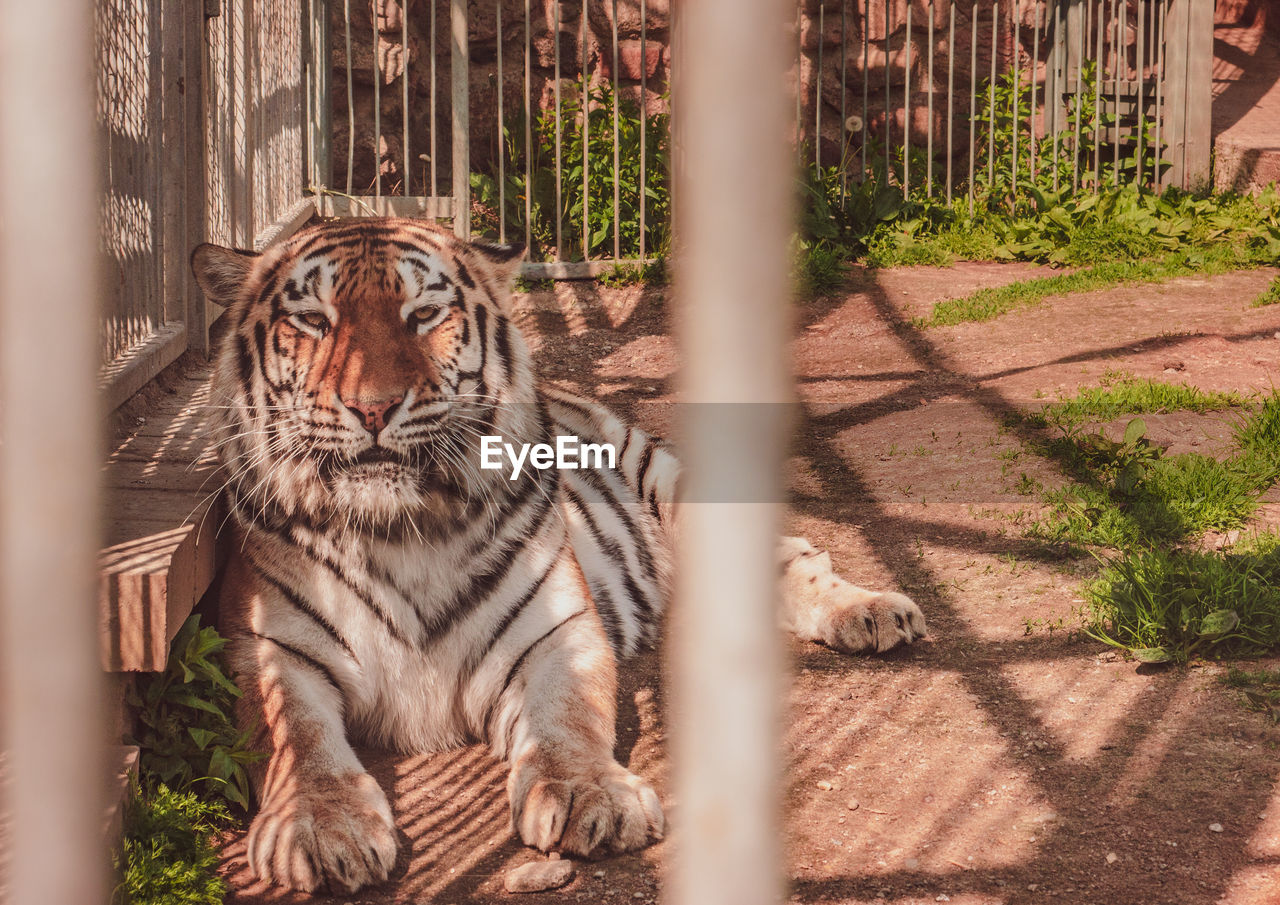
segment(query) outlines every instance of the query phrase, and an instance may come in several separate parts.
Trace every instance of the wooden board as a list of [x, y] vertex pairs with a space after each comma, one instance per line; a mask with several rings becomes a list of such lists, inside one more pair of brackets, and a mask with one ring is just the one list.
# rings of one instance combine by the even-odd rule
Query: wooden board
[[208, 409], [208, 366], [173, 383], [134, 434], [116, 442], [103, 469], [107, 506], [106, 545], [99, 553], [99, 585], [101, 656], [103, 667], [110, 672], [163, 670], [171, 640], [212, 581], [216, 562], [216, 532], [221, 519], [216, 492], [221, 483], [206, 424]]

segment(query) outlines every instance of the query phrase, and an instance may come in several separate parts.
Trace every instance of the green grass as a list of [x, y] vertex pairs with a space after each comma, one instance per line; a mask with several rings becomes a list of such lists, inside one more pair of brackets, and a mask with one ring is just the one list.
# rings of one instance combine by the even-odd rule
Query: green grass
[[1276, 277], [1270, 284], [1266, 290], [1253, 300], [1252, 307], [1262, 307], [1280, 303], [1280, 277]]
[[196, 794], [174, 792], [162, 784], [148, 791], [135, 783], [126, 809], [121, 846], [114, 859], [119, 876], [112, 898], [112, 905], [215, 905], [222, 902], [227, 892], [226, 884], [217, 874], [219, 857], [212, 840], [216, 832], [229, 822], [229, 813], [220, 804], [203, 801]]
[[1257, 670], [1244, 670], [1234, 667], [1220, 680], [1228, 686], [1242, 691], [1245, 703], [1250, 709], [1267, 714], [1273, 723], [1280, 723], [1280, 670], [1261, 669]]
[[1150, 662], [1184, 662], [1193, 655], [1245, 657], [1265, 654], [1280, 642], [1280, 540], [1272, 534], [1263, 546], [1242, 552], [1214, 553], [1156, 548], [1131, 551], [1110, 560], [1099, 577], [1086, 588], [1086, 599], [1093, 612], [1087, 632], [1100, 641], [1130, 650], [1138, 659]]
[[1106, 262], [1067, 273], [1017, 282], [1000, 287], [981, 289], [967, 296], [943, 301], [934, 306], [929, 317], [917, 321], [918, 326], [927, 327], [950, 326], [962, 323], [987, 321], [1016, 310], [1033, 307], [1052, 297], [1112, 288], [1117, 286], [1156, 283], [1187, 275], [1210, 275], [1252, 266], [1251, 261], [1236, 256], [1229, 247], [1221, 247], [1206, 255], [1169, 254], [1155, 260]]
[[[1103, 570], [1084, 590], [1090, 615], [1086, 633], [1148, 662], [1183, 662], [1194, 656], [1258, 656], [1280, 646], [1280, 533], [1262, 533], [1226, 551], [1204, 552], [1187, 546], [1208, 531], [1242, 528], [1256, 509], [1260, 495], [1280, 478], [1280, 394], [1275, 392], [1252, 404], [1233, 394], [1208, 394], [1194, 388], [1120, 376], [1051, 406], [1027, 423], [1061, 432], [1032, 442], [1033, 450], [1058, 462], [1074, 483], [1043, 493], [1049, 511], [1029, 526], [1029, 535], [1078, 547], [1102, 548]], [[1197, 454], [1165, 455], [1147, 440], [1141, 418], [1131, 419], [1121, 441], [1082, 429], [1078, 423], [1088, 418], [1110, 418], [1123, 408], [1128, 412], [1217, 409], [1233, 403], [1239, 412], [1233, 433], [1234, 451], [1223, 461]]]
[[1045, 405], [1039, 414], [1046, 421], [1061, 425], [1078, 423], [1086, 419], [1111, 419], [1125, 414], [1134, 415], [1155, 413], [1216, 411], [1241, 406], [1247, 399], [1237, 392], [1204, 391], [1184, 383], [1175, 384], [1127, 375], [1111, 375], [1104, 378], [1100, 386], [1083, 388], [1073, 397]]
[[1079, 546], [1101, 546], [1119, 550], [1182, 543], [1211, 530], [1223, 531], [1241, 527], [1256, 509], [1259, 496], [1280, 477], [1280, 397], [1273, 393], [1240, 418], [1234, 431], [1235, 451], [1224, 461], [1193, 453], [1166, 456], [1142, 438], [1128, 444], [1079, 429], [1074, 422], [1092, 413], [1114, 416], [1120, 401], [1128, 398], [1136, 411], [1219, 408], [1231, 394], [1207, 394], [1193, 388], [1125, 378], [1107, 387], [1084, 390], [1074, 399], [1052, 405], [1062, 406], [1062, 420], [1048, 422], [1062, 433], [1037, 443], [1036, 452], [1055, 460], [1074, 481], [1072, 485], [1047, 491], [1043, 498], [1050, 510], [1027, 528], [1031, 537]]

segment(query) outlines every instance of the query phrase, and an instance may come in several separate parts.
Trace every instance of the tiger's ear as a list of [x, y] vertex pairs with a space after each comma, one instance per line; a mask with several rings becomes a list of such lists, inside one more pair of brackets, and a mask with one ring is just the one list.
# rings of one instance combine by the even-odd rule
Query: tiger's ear
[[197, 282], [208, 300], [222, 307], [228, 307], [236, 301], [259, 255], [253, 252], [204, 243], [195, 248], [191, 256], [190, 265]]
[[527, 247], [522, 244], [501, 245], [478, 242], [473, 242], [470, 247], [488, 267], [493, 277], [494, 281], [505, 288], [511, 285], [517, 275]]

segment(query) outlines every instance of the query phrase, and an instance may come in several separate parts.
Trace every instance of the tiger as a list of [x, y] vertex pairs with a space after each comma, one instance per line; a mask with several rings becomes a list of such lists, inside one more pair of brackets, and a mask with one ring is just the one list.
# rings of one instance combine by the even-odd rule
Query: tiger
[[[358, 759], [351, 740], [406, 753], [432, 752], [481, 741], [505, 764], [512, 831], [529, 847], [584, 857], [636, 850], [664, 836], [665, 818], [658, 794], [614, 758], [617, 666], [655, 640], [671, 589], [681, 467], [670, 446], [589, 399], [539, 378], [513, 306], [523, 248], [463, 240], [425, 220], [371, 219], [317, 222], [260, 254], [205, 243], [192, 251], [191, 268], [206, 298], [226, 308], [226, 326], [214, 349], [212, 431], [224, 473], [226, 550], [218, 607], [229, 671], [241, 690], [235, 717], [265, 757], [249, 771], [257, 808], [246, 837], [247, 863], [257, 879], [297, 890], [355, 890], [386, 881], [397, 859], [397, 837], [387, 796]], [[863, 591], [833, 571], [829, 555], [800, 538], [783, 538], [777, 547], [783, 622], [798, 637], [848, 652], [882, 652], [926, 636], [925, 615], [903, 593]], [[613, 448], [616, 461], [589, 468], [485, 469], [480, 450], [485, 437], [552, 445], [564, 435]]]

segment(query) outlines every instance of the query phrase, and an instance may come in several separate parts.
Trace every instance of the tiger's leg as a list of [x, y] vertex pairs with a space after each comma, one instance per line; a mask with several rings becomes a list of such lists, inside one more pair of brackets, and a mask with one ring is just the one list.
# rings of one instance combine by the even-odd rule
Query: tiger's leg
[[828, 553], [819, 551], [803, 538], [783, 537], [779, 545], [781, 567], [782, 613], [785, 626], [800, 638], [817, 642], [847, 652], [883, 652], [902, 644], [909, 644], [925, 635], [927, 631], [923, 613], [911, 599], [901, 593], [869, 591], [853, 585], [833, 571]]
[[508, 782], [513, 828], [525, 843], [544, 851], [555, 849], [578, 855], [638, 849], [663, 835], [665, 823], [661, 805], [652, 787], [614, 760], [616, 705], [616, 662], [599, 617], [584, 593], [583, 608], [534, 642], [515, 666], [509, 682], [497, 702], [490, 723], [490, 741], [496, 753], [507, 758], [511, 766]]
[[268, 754], [266, 761], [250, 766], [250, 777], [259, 806], [247, 836], [247, 860], [257, 878], [309, 893], [324, 883], [350, 891], [385, 880], [396, 859], [397, 843], [391, 811], [384, 792], [361, 765], [345, 736], [343, 699], [329, 666], [303, 649], [303, 642], [270, 638], [271, 624], [262, 611], [270, 605], [269, 592], [256, 588], [233, 557], [224, 587], [223, 617], [229, 639], [227, 659], [244, 694], [237, 703], [238, 723], [254, 732], [251, 748]]

